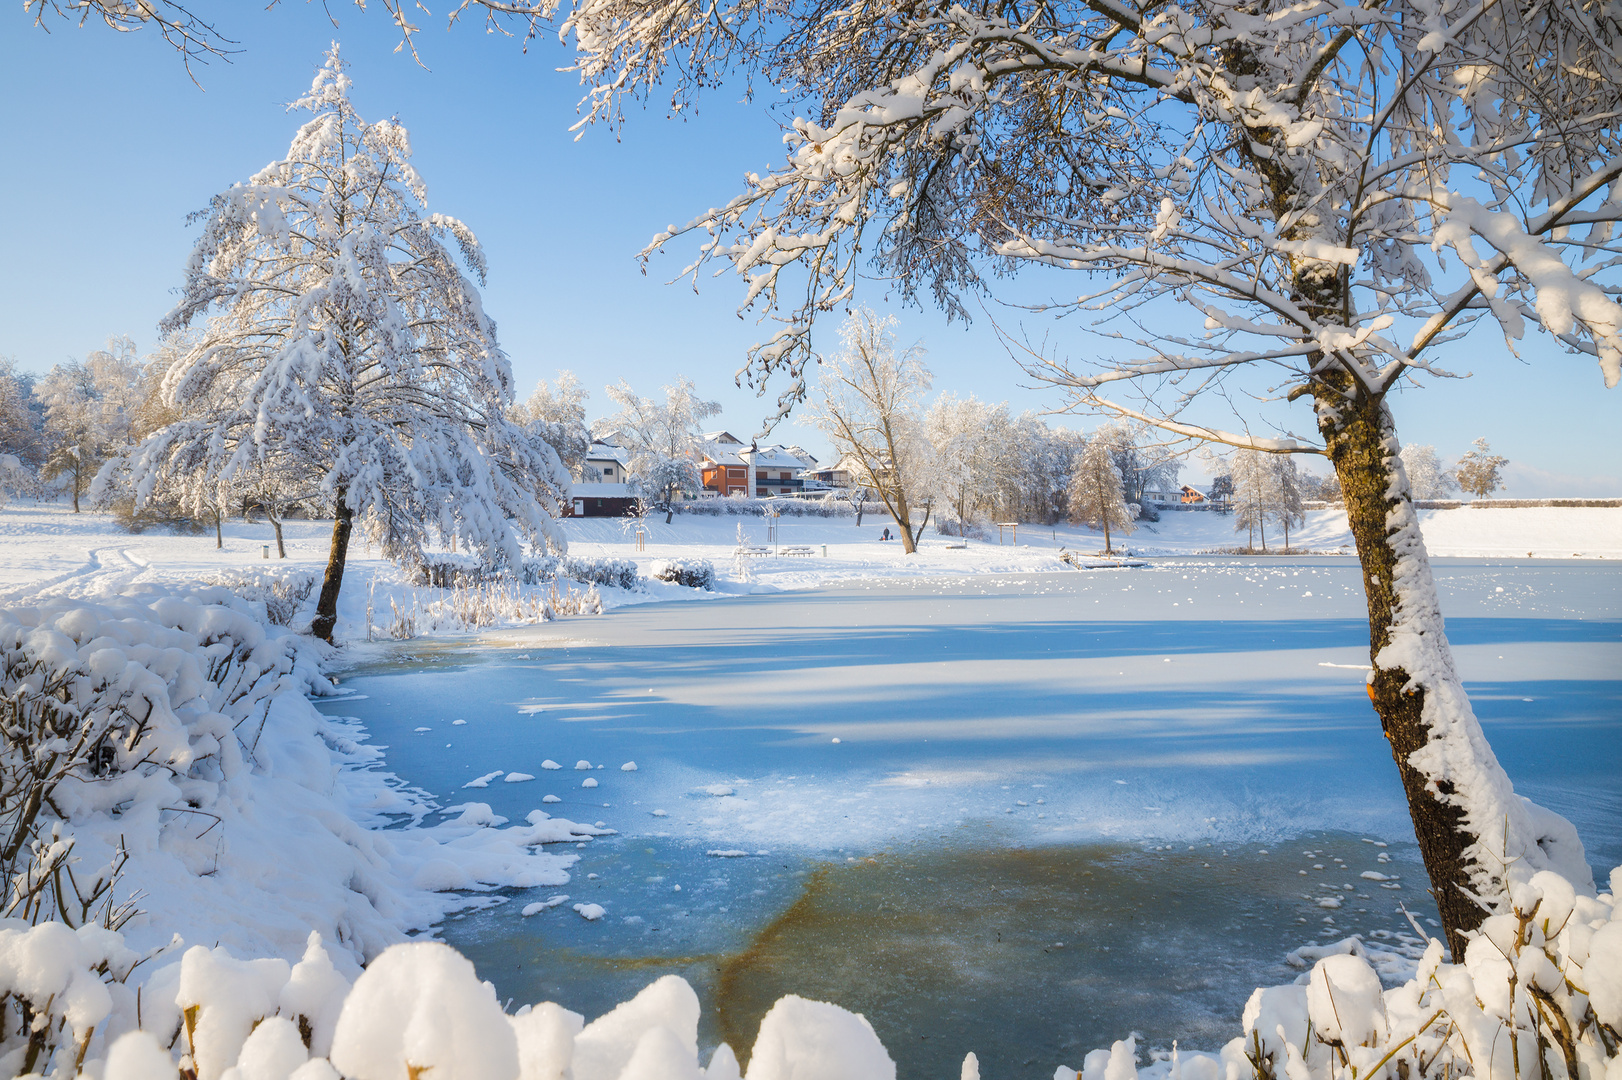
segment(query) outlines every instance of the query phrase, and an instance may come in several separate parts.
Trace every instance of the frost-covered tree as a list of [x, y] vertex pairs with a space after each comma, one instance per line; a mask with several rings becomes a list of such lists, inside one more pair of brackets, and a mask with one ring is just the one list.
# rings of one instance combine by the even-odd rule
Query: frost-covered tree
[[1069, 514], [1072, 522], [1103, 531], [1105, 541], [1104, 554], [1112, 554], [1112, 529], [1116, 534], [1127, 535], [1134, 531], [1137, 507], [1126, 502], [1123, 491], [1121, 472], [1115, 461], [1114, 449], [1119, 432], [1102, 430], [1086, 441], [1078, 460], [1069, 490]]
[[71, 361], [55, 366], [33, 388], [44, 407], [47, 424], [45, 430], [47, 454], [42, 472], [46, 481], [65, 477], [75, 513], [80, 512], [80, 499], [104, 461], [129, 446], [134, 416], [141, 397], [140, 385], [141, 367], [134, 342], [127, 336], [109, 337], [107, 349], [94, 351], [83, 361]]
[[33, 394], [34, 379], [29, 375], [18, 371], [13, 359], [0, 356], [0, 453], [12, 460], [4, 478], [0, 478], [0, 485], [13, 495], [32, 488], [38, 470], [45, 460], [46, 449], [42, 425], [43, 415]]
[[665, 511], [667, 525], [672, 520], [675, 501], [683, 497], [697, 497], [702, 490], [701, 460], [704, 422], [722, 411], [719, 402], [701, 400], [691, 379], [679, 375], [673, 383], [663, 387], [664, 402], [638, 396], [623, 379], [604, 390], [611, 401], [619, 406], [619, 412], [592, 425], [600, 437], [612, 437], [630, 453], [629, 468], [632, 490], [651, 500], [654, 506]]
[[[1327, 456], [1339, 477], [1368, 595], [1372, 702], [1388, 737], [1452, 947], [1489, 911], [1507, 910], [1512, 879], [1554, 867], [1586, 886], [1590, 875], [1570, 826], [1521, 804], [1482, 736], [1451, 658], [1422, 538], [1400, 468], [1392, 396], [1416, 372], [1441, 373], [1432, 355], [1464, 333], [1499, 331], [1509, 348], [1531, 328], [1596, 359], [1607, 386], [1622, 380], [1622, 153], [1622, 58], [1610, 9], [1584, 2], [1233, 0], [1065, 0], [1033, 6], [966, 0], [946, 7], [882, 2], [851, 7], [817, 0], [723, 0], [717, 5], [648, 7], [637, 0], [574, 0], [566, 18], [593, 117], [618, 118], [625, 96], [672, 92], [679, 106], [729, 74], [759, 77], [801, 103], [776, 167], [751, 171], [736, 197], [655, 238], [648, 253], [692, 232], [701, 235], [693, 275], [720, 258], [747, 283], [746, 301], [782, 321], [752, 355], [746, 377], [786, 374], [785, 410], [800, 394], [815, 317], [848, 305], [860, 271], [876, 269], [904, 296], [927, 296], [953, 314], [1025, 267], [1081, 274], [1075, 309], [1135, 321], [1105, 350], [1056, 342], [1026, 362], [1031, 373], [1073, 391], [1077, 404], [1153, 421], [1177, 433], [1270, 452], [1307, 450]], [[1250, 437], [1186, 421], [1182, 409], [1207, 390], [1261, 380], [1312, 406], [1317, 439]], [[1149, 404], [1131, 409], [1108, 394], [1123, 382], [1142, 387]]]
[[[858, 307], [841, 326], [841, 352], [821, 360], [821, 379], [807, 415], [855, 470], [854, 481], [873, 489], [897, 526], [905, 554], [913, 553], [930, 517], [933, 455], [925, 430], [923, 400], [933, 382], [919, 346], [897, 349], [893, 318], [881, 318], [868, 308]], [[921, 506], [925, 513], [915, 528], [912, 515]]]
[[1408, 444], [1403, 447], [1400, 456], [1409, 484], [1413, 499], [1424, 500], [1445, 499], [1457, 485], [1453, 477], [1443, 469], [1433, 446], [1421, 444]]
[[1279, 503], [1278, 477], [1265, 455], [1249, 450], [1239, 450], [1233, 456], [1229, 473], [1232, 485], [1231, 503], [1234, 514], [1235, 531], [1246, 531], [1249, 537], [1248, 546], [1254, 549], [1258, 533], [1261, 541], [1261, 550], [1266, 551], [1265, 527], [1268, 520], [1277, 515]]
[[961, 532], [992, 500], [1011, 456], [1009, 416], [1006, 403], [988, 404], [971, 395], [961, 399], [952, 394], [942, 394], [925, 415], [925, 431], [934, 455], [933, 481], [939, 496], [949, 505]]
[[1291, 528], [1303, 524], [1305, 520], [1303, 488], [1299, 469], [1293, 456], [1285, 455], [1269, 455], [1267, 461], [1273, 471], [1276, 500], [1273, 510], [1273, 517], [1282, 527], [1285, 552], [1289, 550], [1289, 533]]
[[1485, 438], [1477, 438], [1472, 445], [1472, 449], [1461, 457], [1456, 468], [1457, 482], [1464, 491], [1478, 497], [1485, 497], [1503, 485], [1499, 471], [1508, 463], [1508, 459], [1491, 453], [1490, 445]]
[[170, 332], [206, 320], [165, 376], [164, 395], [182, 417], [145, 440], [130, 462], [136, 493], [146, 499], [162, 477], [195, 459], [197, 491], [247, 490], [266, 469], [296, 487], [313, 477], [335, 518], [330, 553], [312, 631], [330, 639], [352, 531], [358, 521], [372, 532], [387, 556], [404, 561], [417, 557], [430, 537], [461, 539], [492, 561], [518, 561], [522, 542], [564, 544], [554, 522], [569, 481], [555, 453], [508, 418], [514, 379], [476, 288], [446, 245], [453, 241], [466, 265], [482, 282], [486, 265], [473, 233], [457, 219], [425, 211], [426, 190], [412, 165], [407, 131], [394, 119], [365, 123], [350, 101], [350, 81], [334, 44], [309, 89], [292, 107], [311, 113], [282, 158], [212, 200], [187, 268], [182, 298], [161, 327]]
[[553, 448], [571, 477], [583, 479], [584, 460], [590, 449], [591, 436], [586, 424], [584, 403], [590, 396], [570, 370], [558, 372], [554, 388], [542, 379], [528, 400], [514, 407], [511, 412], [512, 419]]

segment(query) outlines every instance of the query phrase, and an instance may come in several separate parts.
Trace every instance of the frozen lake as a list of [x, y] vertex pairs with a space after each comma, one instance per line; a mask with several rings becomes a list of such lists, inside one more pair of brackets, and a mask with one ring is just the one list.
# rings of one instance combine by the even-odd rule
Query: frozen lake
[[[1400, 948], [1404, 904], [1423, 920], [1428, 908], [1396, 773], [1363, 690], [1368, 628], [1352, 559], [1184, 559], [1132, 570], [857, 583], [794, 592], [620, 608], [601, 618], [566, 620], [471, 646], [413, 644], [344, 678], [355, 697], [325, 707], [364, 720], [395, 771], [448, 806], [477, 800], [516, 820], [535, 807], [619, 831], [582, 849], [566, 888], [515, 893], [444, 928], [506, 999], [558, 1001], [592, 1017], [667, 970], [687, 976], [705, 1000], [705, 1039], [746, 1051], [761, 1013], [782, 992], [832, 1000], [868, 1015], [907, 1078], [955, 1075], [965, 1050], [976, 1050], [988, 1077], [1040, 1077], [1135, 1029], [1155, 1045], [1216, 1046], [1232, 1035], [1250, 987], [1293, 977], [1285, 952], [1357, 932]], [[1477, 711], [1517, 789], [1574, 819], [1599, 874], [1622, 862], [1622, 588], [1605, 563], [1437, 561], [1449, 634]], [[537, 779], [464, 790], [463, 784], [499, 770]], [[562, 892], [571, 900], [527, 919], [521, 908]], [[584, 900], [608, 912], [588, 923], [570, 909]]]

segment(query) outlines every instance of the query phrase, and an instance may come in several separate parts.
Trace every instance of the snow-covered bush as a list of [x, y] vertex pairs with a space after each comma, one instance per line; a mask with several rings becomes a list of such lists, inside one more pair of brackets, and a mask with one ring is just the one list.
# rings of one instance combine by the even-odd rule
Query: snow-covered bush
[[414, 585], [448, 589], [478, 584], [502, 576], [502, 571], [471, 555], [462, 553], [439, 552], [435, 553], [424, 553], [413, 568], [411, 580]]
[[266, 619], [273, 625], [288, 626], [307, 602], [322, 578], [318, 572], [310, 569], [294, 569], [283, 571], [265, 571], [243, 570], [220, 574], [211, 582], [227, 589], [248, 603], [263, 606]]
[[655, 579], [694, 588], [713, 590], [715, 577], [713, 564], [709, 560], [693, 559], [662, 559], [653, 561], [650, 567], [650, 573]]
[[635, 589], [639, 580], [635, 561], [622, 559], [586, 559], [545, 554], [526, 557], [522, 562], [519, 573], [520, 581], [525, 584], [542, 584], [565, 578], [585, 584], [606, 585], [626, 589]]
[[794, 517], [854, 517], [855, 511], [848, 503], [837, 501], [834, 492], [819, 499], [793, 499], [756, 500], [745, 497], [727, 496], [677, 502], [674, 507], [675, 513], [699, 516], [764, 516], [769, 509], [779, 516]]
[[623, 559], [581, 559], [564, 557], [558, 573], [562, 576], [581, 583], [612, 586], [629, 590], [637, 588], [638, 573], [635, 561]]

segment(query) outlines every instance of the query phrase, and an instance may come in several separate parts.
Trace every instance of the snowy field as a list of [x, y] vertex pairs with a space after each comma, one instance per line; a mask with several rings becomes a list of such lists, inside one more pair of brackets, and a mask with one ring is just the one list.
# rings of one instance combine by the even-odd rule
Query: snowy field
[[[607, 613], [489, 631], [367, 643], [366, 612], [433, 599], [357, 543], [346, 578], [335, 657], [305, 642], [280, 686], [318, 691], [319, 714], [296, 691], [274, 698], [247, 768], [138, 796], [82, 829], [87, 857], [128, 834], [138, 852], [126, 873], [146, 912], [125, 929], [135, 948], [160, 947], [172, 932], [248, 955], [300, 956], [308, 929], [319, 929], [342, 973], [391, 940], [438, 925], [507, 999], [554, 1000], [596, 1016], [663, 973], [683, 975], [701, 994], [701, 1043], [745, 1046], [777, 997], [794, 991], [867, 1013], [906, 1078], [954, 1075], [966, 1049], [978, 1051], [990, 1077], [1042, 1077], [1135, 1028], [1153, 1045], [1216, 1048], [1231, 1038], [1250, 987], [1289, 980], [1327, 944], [1361, 933], [1388, 980], [1412, 971], [1419, 944], [1398, 901], [1424, 923], [1428, 906], [1394, 771], [1362, 690], [1368, 631], [1352, 558], [1195, 556], [1238, 542], [1227, 518], [1171, 513], [1127, 540], [1146, 566], [1076, 570], [1057, 555], [1100, 548], [1086, 530], [1022, 526], [1012, 544], [928, 537], [915, 557], [879, 540], [883, 518], [782, 519], [775, 545], [812, 547], [813, 556], [734, 559], [738, 520], [681, 516], [638, 549], [617, 520], [570, 521], [571, 553], [583, 557], [712, 559], [721, 578], [714, 593], [665, 585], [600, 591]], [[1622, 509], [1422, 511], [1458, 662], [1488, 734], [1518, 789], [1573, 819], [1601, 882], [1622, 857], [1622, 583], [1603, 559], [1622, 557]], [[47, 613], [81, 601], [104, 606], [75, 632], [93, 647], [145, 604], [188, 627], [190, 604], [236, 602], [197, 586], [246, 571], [319, 570], [327, 549], [326, 523], [290, 522], [288, 562], [261, 558], [268, 527], [229, 522], [224, 535], [126, 534], [104, 516], [14, 504], [0, 512], [0, 611]], [[1291, 546], [1333, 553], [1348, 542], [1341, 514], [1315, 512]], [[744, 542], [766, 544], [765, 522], [746, 519]], [[341, 675], [337, 694], [313, 673], [316, 660]]]

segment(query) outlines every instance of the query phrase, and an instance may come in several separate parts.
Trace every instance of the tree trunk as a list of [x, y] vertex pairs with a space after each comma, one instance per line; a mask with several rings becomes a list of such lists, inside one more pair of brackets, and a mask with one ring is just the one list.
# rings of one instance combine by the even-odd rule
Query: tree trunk
[[1262, 551], [1265, 553], [1267, 550], [1265, 538], [1265, 516], [1263, 511], [1258, 510], [1257, 519], [1257, 527], [1261, 542]]
[[[1484, 871], [1502, 887], [1503, 866], [1483, 866], [1477, 855], [1487, 837], [1475, 835], [1457, 794], [1470, 801], [1482, 796], [1472, 788], [1500, 776], [1506, 793], [1509, 784], [1484, 740], [1453, 668], [1440, 613], [1426, 598], [1434, 596], [1434, 583], [1405, 484], [1393, 484], [1392, 460], [1398, 452], [1393, 423], [1384, 402], [1356, 390], [1357, 400], [1349, 404], [1334, 387], [1315, 386], [1320, 427], [1343, 492], [1348, 521], [1357, 548], [1367, 602], [1373, 672], [1367, 689], [1399, 769], [1416, 835], [1453, 958], [1462, 960], [1468, 932], [1478, 927], [1488, 913], [1471, 893], [1490, 903], [1498, 898], [1481, 883]], [[1457, 767], [1461, 749], [1473, 758], [1460, 792], [1449, 775], [1438, 777], [1415, 758], [1434, 738], [1450, 742], [1449, 768]], [[1405, 639], [1404, 656], [1416, 655], [1415, 640], [1430, 653], [1429, 672], [1410, 673], [1388, 656], [1384, 667], [1379, 661], [1399, 626]], [[1428, 693], [1445, 696], [1435, 711], [1448, 713], [1440, 724], [1424, 713]], [[1488, 826], [1503, 831], [1507, 847], [1513, 848], [1512, 823], [1507, 820]], [[1508, 850], [1499, 854], [1508, 862], [1533, 853]], [[1511, 794], [1511, 809], [1522, 808]], [[1456, 705], [1446, 705], [1456, 690]]]
[[896, 492], [891, 507], [892, 518], [897, 525], [905, 554], [912, 554], [916, 550], [910, 523], [910, 514], [904, 493]]
[[216, 527], [216, 545], [217, 549], [223, 549], [223, 510], [216, 506], [213, 510]]
[[917, 542], [921, 537], [927, 526], [932, 509], [932, 501], [926, 502], [925, 513], [923, 520], [913, 537], [913, 545], [908, 552], [915, 551]]
[[864, 507], [864, 503], [856, 503], [856, 526], [860, 528]]
[[273, 527], [278, 555], [278, 559], [285, 559], [286, 555], [283, 534], [282, 523], [279, 517], [273, 516], [271, 512], [267, 510], [267, 518]]
[[316, 617], [312, 624], [312, 633], [330, 643], [336, 620], [336, 608], [345, 567], [353, 522], [353, 512], [346, 504], [345, 493], [340, 492], [337, 501], [337, 512], [334, 524], [328, 561], [318, 602]]
[[1111, 554], [1111, 541], [1108, 523], [1108, 517], [1107, 513], [1102, 518], [1102, 523], [1105, 542], [1104, 554], [1107, 555]]

